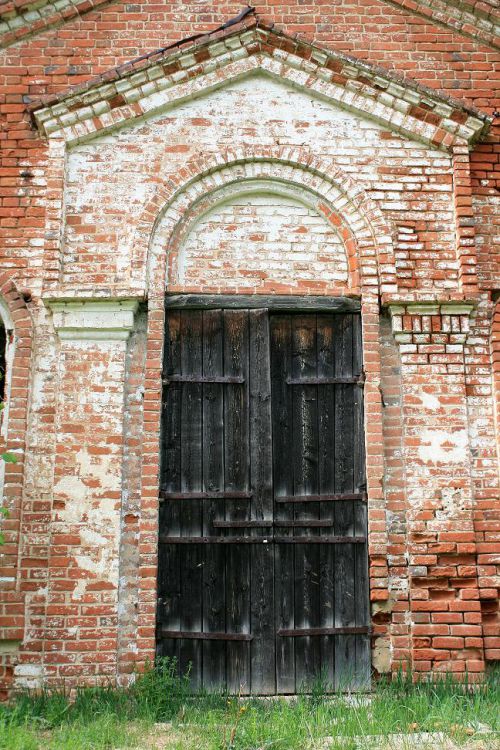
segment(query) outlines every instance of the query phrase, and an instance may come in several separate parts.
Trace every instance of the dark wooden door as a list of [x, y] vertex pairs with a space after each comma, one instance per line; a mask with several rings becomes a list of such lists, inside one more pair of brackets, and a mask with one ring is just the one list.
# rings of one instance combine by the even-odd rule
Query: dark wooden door
[[163, 404], [158, 602], [158, 655], [175, 657], [182, 673], [190, 667], [193, 685], [256, 694], [293, 693], [322, 676], [333, 689], [369, 684], [368, 601], [360, 317], [355, 314], [274, 314], [258, 309], [179, 309], [167, 311]]

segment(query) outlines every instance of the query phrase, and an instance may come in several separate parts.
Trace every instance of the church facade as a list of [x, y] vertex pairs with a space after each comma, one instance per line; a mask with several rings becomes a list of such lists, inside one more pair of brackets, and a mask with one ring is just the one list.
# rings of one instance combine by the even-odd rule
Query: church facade
[[0, 283], [1, 447], [16, 458], [0, 464], [4, 542], [0, 547], [0, 679], [4, 697], [14, 688], [128, 682], [135, 671], [159, 656], [174, 657], [198, 684], [257, 694], [294, 693], [321, 672], [335, 688], [366, 687], [374, 676], [403, 668], [424, 675], [448, 672], [477, 679], [500, 657], [499, 565], [500, 306], [498, 86], [499, 18], [495, 4], [385, 0], [263, 4], [243, 10], [236, 4], [119, 2], [12, 3], [0, 8], [2, 127]]

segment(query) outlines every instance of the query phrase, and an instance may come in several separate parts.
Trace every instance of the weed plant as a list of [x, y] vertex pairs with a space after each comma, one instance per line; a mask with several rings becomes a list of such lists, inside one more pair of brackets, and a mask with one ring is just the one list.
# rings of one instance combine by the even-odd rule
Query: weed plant
[[324, 737], [336, 738], [343, 750], [355, 747], [354, 739], [377, 735], [422, 731], [447, 733], [459, 745], [469, 741], [475, 733], [491, 729], [490, 739], [500, 731], [500, 671], [491, 672], [482, 686], [474, 685], [467, 680], [459, 684], [449, 675], [430, 681], [415, 681], [403, 671], [393, 679], [379, 681], [371, 695], [348, 693], [331, 695], [327, 682], [323, 679], [305, 687], [298, 696], [290, 699], [271, 698], [263, 699], [204, 692], [192, 693], [189, 674], [178, 677], [175, 661], [166, 659], [137, 677], [133, 685], [123, 690], [105, 686], [78, 689], [72, 696], [63, 690], [51, 689], [19, 694], [11, 704], [0, 706], [0, 750], [100, 750], [116, 748], [133, 748], [167, 750], [304, 750], [321, 746]]

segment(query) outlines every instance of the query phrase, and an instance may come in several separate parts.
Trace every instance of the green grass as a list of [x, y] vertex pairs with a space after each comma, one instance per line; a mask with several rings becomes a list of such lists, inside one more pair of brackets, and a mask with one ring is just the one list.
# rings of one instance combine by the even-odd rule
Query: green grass
[[[71, 701], [63, 691], [43, 691], [19, 695], [12, 704], [0, 706], [0, 750], [110, 750], [114, 748], [151, 748], [161, 750], [306, 750], [326, 736], [342, 738], [339, 746], [346, 750], [354, 746], [353, 737], [420, 731], [448, 733], [458, 745], [469, 742], [480, 725], [488, 725], [494, 733], [500, 731], [500, 672], [492, 672], [484, 685], [474, 688], [454, 683], [448, 676], [436, 682], [414, 684], [403, 676], [390, 682], [378, 683], [370, 700], [346, 696], [327, 697], [321, 682], [314, 686], [310, 694], [303, 694], [292, 700], [241, 699], [218, 694], [191, 696], [188, 679], [175, 677], [175, 664], [165, 661], [160, 667], [139, 676], [131, 688], [119, 690], [104, 687], [80, 689]], [[499, 747], [493, 740], [485, 739], [485, 747]], [[171, 724], [161, 727], [155, 726], [158, 722]]]

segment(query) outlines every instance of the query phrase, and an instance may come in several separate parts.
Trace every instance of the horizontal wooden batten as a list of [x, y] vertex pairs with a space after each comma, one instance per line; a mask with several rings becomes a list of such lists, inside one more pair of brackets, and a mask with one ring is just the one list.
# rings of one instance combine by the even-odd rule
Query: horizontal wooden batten
[[168, 375], [162, 378], [162, 383], [167, 386], [171, 383], [182, 383], [205, 384], [242, 384], [246, 381], [243, 377], [237, 376], [197, 376], [177, 375]]
[[340, 377], [324, 378], [316, 377], [288, 378], [286, 381], [287, 385], [299, 386], [316, 385], [327, 385], [350, 384], [354, 384], [359, 386], [363, 386], [365, 382], [363, 376], [358, 376], [354, 377]]
[[274, 544], [362, 544], [366, 542], [366, 536], [310, 536], [306, 535], [296, 536], [275, 536], [271, 535], [267, 536], [253, 537], [248, 536], [242, 537], [228, 537], [216, 536], [194, 537], [177, 537], [164, 535], [160, 535], [159, 540], [160, 544]]
[[302, 527], [306, 528], [313, 527], [331, 527], [335, 524], [333, 520], [309, 520], [286, 521], [271, 521], [267, 522], [261, 521], [214, 521], [212, 525], [215, 528], [261, 528]]
[[228, 500], [230, 499], [239, 500], [252, 499], [253, 493], [246, 491], [221, 491], [207, 492], [203, 491], [195, 492], [171, 492], [160, 490], [159, 495], [161, 500], [211, 500], [220, 499]]
[[338, 494], [304, 495], [287, 495], [275, 497], [275, 503], [297, 503], [320, 502], [353, 501], [366, 501], [367, 497], [366, 493], [338, 493]]
[[262, 521], [213, 521], [212, 526], [215, 528], [271, 528], [275, 525], [272, 520], [268, 522]]
[[[161, 489], [159, 496], [161, 500], [189, 500], [222, 499], [226, 500], [233, 499], [237, 500], [248, 499], [252, 499], [254, 493], [243, 491], [185, 492], [168, 492]], [[275, 497], [275, 503], [294, 503], [352, 501], [362, 501], [366, 502], [367, 498], [366, 493], [337, 493], [339, 494], [321, 495], [288, 495]]]
[[311, 520], [305, 519], [303, 520], [275, 521], [274, 526], [280, 528], [298, 528], [302, 527], [306, 528], [323, 527], [330, 527], [334, 526], [334, 520]]
[[165, 307], [169, 309], [173, 308], [194, 309], [222, 309], [226, 308], [255, 309], [266, 309], [283, 312], [305, 312], [356, 313], [361, 311], [361, 304], [359, 299], [347, 297], [339, 297], [275, 295], [165, 295]]
[[160, 544], [259, 544], [272, 543], [273, 539], [272, 535], [265, 537], [242, 537], [238, 536], [232, 537], [215, 536], [195, 537], [177, 537], [160, 535], [159, 540]]
[[167, 638], [180, 639], [205, 640], [226, 641], [239, 641], [248, 642], [253, 640], [253, 635], [241, 633], [207, 632], [181, 631], [168, 630], [160, 627], [158, 630], [157, 637], [165, 639]]
[[360, 634], [368, 634], [371, 632], [371, 628], [367, 626], [347, 626], [343, 627], [334, 627], [299, 629], [279, 629], [277, 632], [280, 637], [298, 637], [339, 635]]

